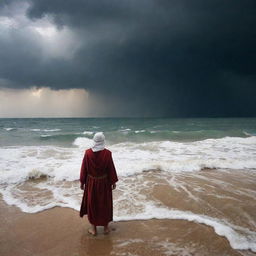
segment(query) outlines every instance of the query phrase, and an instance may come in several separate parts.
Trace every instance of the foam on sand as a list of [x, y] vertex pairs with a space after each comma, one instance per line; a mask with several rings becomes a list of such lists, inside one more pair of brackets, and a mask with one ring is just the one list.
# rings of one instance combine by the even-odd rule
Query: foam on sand
[[[204, 224], [213, 228], [215, 233], [220, 236], [226, 237], [230, 244], [233, 249], [246, 250], [251, 250], [256, 252], [256, 233], [244, 228], [237, 227], [227, 222], [204, 215], [195, 214], [190, 212], [183, 211], [165, 208], [161, 207], [157, 207], [153, 204], [148, 203], [146, 206], [145, 211], [134, 216], [128, 216], [130, 215], [125, 216], [115, 217], [114, 220], [117, 221], [141, 220], [158, 219], [186, 220], [186, 221]], [[242, 235], [235, 231], [234, 227], [240, 231], [246, 232], [246, 236]]]
[[[248, 229], [234, 225], [225, 220], [214, 218], [206, 215], [196, 214], [192, 212], [172, 209], [166, 207], [158, 206], [152, 201], [139, 202], [143, 204], [143, 209], [141, 212], [137, 213], [124, 214], [125, 211], [116, 211], [114, 217], [114, 221], [148, 220], [153, 219], [159, 219], [182, 220], [206, 225], [213, 228], [214, 231], [217, 235], [225, 237], [229, 241], [231, 248], [239, 250], [251, 250], [256, 252], [256, 233]], [[54, 196], [59, 201], [54, 201], [49, 198], [43, 205], [36, 204], [30, 207], [26, 202], [14, 198], [12, 192], [14, 186], [4, 190], [0, 189], [0, 191], [3, 195], [3, 199], [10, 205], [17, 205], [23, 212], [34, 213], [46, 210], [58, 206], [71, 208], [79, 211], [80, 207], [80, 202], [74, 198], [64, 196], [65, 190], [61, 187], [56, 186], [54, 189], [52, 186], [51, 190]], [[48, 185], [38, 185], [39, 188], [43, 189], [47, 188]], [[78, 191], [78, 187], [74, 187], [72, 192], [74, 193]]]

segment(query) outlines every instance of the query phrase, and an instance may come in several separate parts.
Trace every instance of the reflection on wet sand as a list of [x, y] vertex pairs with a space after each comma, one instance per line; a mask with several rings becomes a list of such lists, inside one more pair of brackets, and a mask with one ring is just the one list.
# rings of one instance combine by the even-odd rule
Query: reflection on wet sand
[[112, 249], [113, 251], [113, 244], [112, 237], [113, 236], [109, 235], [100, 234], [95, 237], [94, 237], [90, 235], [84, 230], [82, 234], [80, 239], [80, 243], [78, 252], [79, 252], [78, 256], [85, 256], [104, 255], [111, 255]]

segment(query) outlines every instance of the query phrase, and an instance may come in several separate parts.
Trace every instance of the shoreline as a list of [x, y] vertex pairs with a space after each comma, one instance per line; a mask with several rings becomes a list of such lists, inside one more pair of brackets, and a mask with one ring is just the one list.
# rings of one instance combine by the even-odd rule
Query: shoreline
[[55, 207], [38, 213], [25, 213], [16, 207], [7, 205], [0, 195], [0, 245], [0, 255], [9, 256], [47, 255], [51, 256], [62, 255], [60, 256], [111, 255], [197, 255], [256, 255], [256, 254], [250, 251], [242, 251], [232, 249], [227, 239], [216, 234], [212, 228], [203, 224], [195, 223], [182, 220], [156, 219], [112, 222], [110, 225], [112, 232], [108, 235], [103, 235], [103, 231], [100, 227], [96, 238], [86, 233], [89, 225], [86, 217], [80, 218], [78, 212], [72, 209], [59, 207]]

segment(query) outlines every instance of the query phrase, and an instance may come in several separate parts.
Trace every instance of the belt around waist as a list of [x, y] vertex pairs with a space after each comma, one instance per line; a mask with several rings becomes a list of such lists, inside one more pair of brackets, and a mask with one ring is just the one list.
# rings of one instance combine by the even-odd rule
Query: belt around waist
[[102, 176], [93, 176], [89, 174], [87, 175], [90, 177], [96, 179], [103, 179], [107, 177], [107, 175], [106, 174]]

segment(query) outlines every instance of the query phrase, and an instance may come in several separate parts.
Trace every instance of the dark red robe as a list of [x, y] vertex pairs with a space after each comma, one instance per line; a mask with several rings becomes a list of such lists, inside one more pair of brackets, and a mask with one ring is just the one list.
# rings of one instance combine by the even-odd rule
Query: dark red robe
[[96, 226], [106, 226], [109, 222], [113, 220], [113, 209], [112, 190], [111, 185], [115, 184], [118, 180], [114, 164], [112, 158], [111, 150], [105, 149], [97, 152], [93, 152], [92, 149], [88, 149], [85, 153], [82, 164], [80, 174], [80, 181], [82, 185], [85, 184], [85, 188], [81, 205], [80, 212], [80, 218], [87, 214], [90, 223]]

